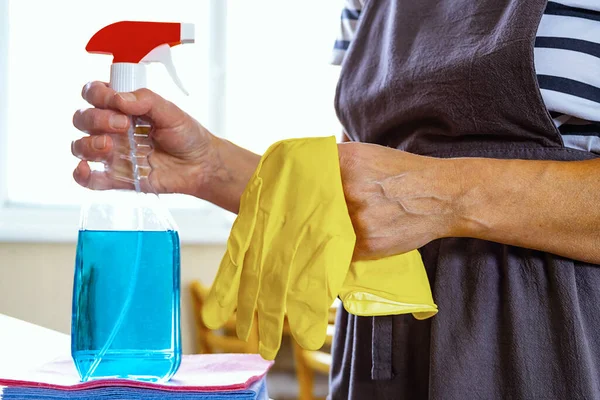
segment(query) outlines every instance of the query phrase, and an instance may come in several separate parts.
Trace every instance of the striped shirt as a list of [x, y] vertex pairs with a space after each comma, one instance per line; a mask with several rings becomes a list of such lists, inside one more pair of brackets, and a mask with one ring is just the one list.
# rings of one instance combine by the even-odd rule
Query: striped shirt
[[[537, 31], [534, 49], [534, 63], [542, 98], [562, 136], [565, 146], [568, 147], [600, 154], [600, 0], [562, 0], [548, 2]], [[345, 0], [346, 4], [342, 12], [340, 32], [334, 46], [332, 57], [332, 64], [341, 65], [356, 31], [364, 0]]]

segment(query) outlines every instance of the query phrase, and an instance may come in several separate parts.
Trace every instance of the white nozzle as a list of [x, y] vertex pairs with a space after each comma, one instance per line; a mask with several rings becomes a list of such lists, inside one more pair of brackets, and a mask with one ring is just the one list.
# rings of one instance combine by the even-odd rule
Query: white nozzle
[[194, 43], [195, 41], [195, 28], [194, 24], [188, 23], [181, 23], [181, 33], [180, 35], [182, 44], [189, 43]]
[[131, 92], [146, 87], [146, 67], [144, 64], [128, 63], [115, 63], [111, 65], [110, 87], [117, 92]]
[[[158, 62], [162, 64], [166, 67], [167, 71], [175, 83], [185, 95], [190, 95], [184, 87], [176, 72], [172, 59], [170, 46], [168, 44], [164, 44], [157, 47], [147, 54], [140, 62], [145, 63]], [[183, 25], [192, 25], [190, 24], [182, 24], [182, 31], [183, 29]], [[193, 24], [192, 26], [192, 32], [193, 30]]]

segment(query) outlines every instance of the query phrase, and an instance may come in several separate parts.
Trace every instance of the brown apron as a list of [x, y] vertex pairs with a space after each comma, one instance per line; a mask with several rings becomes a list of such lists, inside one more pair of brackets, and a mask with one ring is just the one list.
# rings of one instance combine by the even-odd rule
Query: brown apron
[[[600, 267], [546, 253], [468, 238], [439, 239], [420, 249], [440, 312], [432, 320], [418, 321], [410, 316], [364, 318], [352, 316], [340, 309], [334, 343], [331, 388], [331, 399], [600, 399]], [[358, 30], [344, 61], [336, 98], [337, 113], [352, 140], [380, 144], [419, 154], [437, 157], [475, 157], [570, 161], [594, 158], [590, 153], [565, 148], [540, 95], [533, 62], [533, 44], [547, 0], [367, 0], [362, 12]]]

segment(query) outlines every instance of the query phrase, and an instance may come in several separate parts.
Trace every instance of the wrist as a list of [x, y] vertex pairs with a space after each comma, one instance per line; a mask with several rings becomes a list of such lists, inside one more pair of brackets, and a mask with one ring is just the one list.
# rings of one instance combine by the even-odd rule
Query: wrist
[[471, 200], [472, 166], [465, 164], [465, 159], [441, 159], [405, 153], [403, 157], [385, 164], [396, 166], [392, 170], [392, 175], [388, 175], [381, 183], [384, 196], [390, 204], [399, 204], [401, 213], [421, 219], [418, 223], [429, 241], [447, 237], [462, 237], [471, 231], [472, 227], [466, 212], [468, 202]]
[[463, 164], [464, 159], [445, 159], [416, 156], [424, 160], [427, 166], [422, 174], [421, 181], [424, 187], [416, 197], [421, 199], [426, 204], [431, 203], [431, 211], [429, 215], [431, 223], [431, 230], [435, 239], [450, 237], [461, 237], [470, 228], [464, 212], [466, 195], [469, 191], [470, 178], [467, 176], [470, 172], [467, 166]]
[[205, 173], [196, 191], [196, 196], [235, 213], [239, 211], [239, 204], [241, 196], [246, 187], [260, 160], [260, 156], [236, 145], [226, 140], [211, 135], [210, 140], [208, 160], [206, 164], [203, 168]]
[[491, 221], [485, 216], [490, 213], [485, 212], [492, 200], [488, 198], [489, 192], [486, 188], [491, 182], [494, 175], [490, 173], [491, 164], [493, 160], [474, 158], [458, 158], [446, 160], [452, 167], [457, 185], [457, 189], [454, 202], [454, 213], [448, 236], [455, 237], [462, 237], [481, 238], [485, 236], [485, 232], [491, 230]]

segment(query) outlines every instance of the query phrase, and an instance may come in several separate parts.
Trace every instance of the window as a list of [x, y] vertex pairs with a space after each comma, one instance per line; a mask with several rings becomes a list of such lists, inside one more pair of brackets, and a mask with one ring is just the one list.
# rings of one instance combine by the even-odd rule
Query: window
[[[77, 186], [71, 178], [71, 172], [78, 162], [70, 153], [70, 142], [80, 135], [71, 125], [71, 116], [76, 109], [89, 106], [79, 96], [82, 85], [91, 80], [108, 80], [111, 56], [87, 54], [84, 46], [94, 33], [104, 26], [119, 20], [145, 20], [193, 22], [196, 27], [196, 44], [173, 47], [174, 61], [181, 79], [190, 93], [187, 97], [180, 92], [160, 65], [148, 66], [148, 87], [178, 105], [216, 134], [257, 152], [263, 152], [272, 142], [290, 137], [339, 135], [340, 129], [333, 108], [333, 99], [339, 69], [328, 64], [329, 56], [338, 28], [341, 5], [339, 1], [307, 0], [301, 4], [271, 0], [248, 1], [240, 0], [174, 0], [166, 1], [150, 0], [86, 2], [30, 0], [0, 0], [0, 240], [75, 240], [78, 220], [78, 206], [87, 191]], [[183, 241], [221, 241], [225, 239], [233, 216], [200, 200], [185, 196], [171, 195], [165, 197], [180, 227]]]

